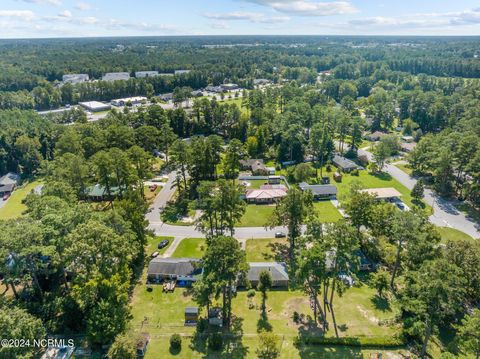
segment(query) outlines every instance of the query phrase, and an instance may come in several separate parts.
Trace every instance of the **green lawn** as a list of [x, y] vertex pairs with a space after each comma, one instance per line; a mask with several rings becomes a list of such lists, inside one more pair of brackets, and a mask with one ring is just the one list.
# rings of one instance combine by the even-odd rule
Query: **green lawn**
[[411, 176], [413, 172], [413, 171], [409, 164], [396, 164], [395, 166]]
[[450, 240], [453, 241], [465, 240], [469, 241], [474, 239], [465, 233], [453, 228], [443, 227], [437, 227], [437, 231], [440, 233], [442, 240], [443, 244], [444, 243]]
[[204, 238], [186, 238], [182, 240], [173, 254], [172, 257], [179, 258], [201, 258], [205, 252], [206, 246]]
[[253, 262], [276, 261], [275, 254], [278, 250], [272, 250], [276, 247], [287, 244], [287, 238], [277, 238], [267, 239], [263, 238], [261, 239], [251, 239], [247, 240], [246, 245], [246, 250], [247, 262]]
[[[154, 286], [152, 291], [148, 292], [144, 283], [144, 276], [135, 289], [132, 301], [132, 317], [131, 326], [132, 334], [146, 332], [151, 336], [145, 359], [178, 357], [183, 358], [257, 358], [255, 351], [259, 344], [257, 334], [263, 328], [269, 328], [280, 337], [280, 358], [359, 358], [381, 350], [365, 350], [336, 346], [304, 346], [298, 347], [294, 345], [294, 338], [304, 330], [308, 330], [309, 335], [315, 334], [316, 330], [305, 326], [312, 313], [307, 295], [300, 291], [275, 290], [267, 293], [267, 321], [262, 321], [260, 307], [261, 297], [259, 292], [252, 298], [247, 298], [247, 292], [242, 290], [238, 292], [232, 303], [234, 316], [239, 318], [236, 323], [244, 334], [232, 349], [233, 353], [211, 353], [200, 347], [192, 345], [195, 328], [184, 326], [184, 309], [188, 306], [195, 306], [189, 291], [178, 287], [173, 293], [163, 293], [161, 286]], [[376, 299], [375, 292], [364, 284], [360, 287], [348, 289], [342, 297], [335, 297], [337, 322], [339, 329], [339, 335], [343, 337], [376, 336], [390, 337], [400, 332], [399, 326], [379, 325], [381, 319], [391, 319], [399, 312], [394, 302], [391, 308], [383, 302]], [[172, 333], [179, 333], [183, 336], [181, 352], [177, 354], [170, 353], [168, 340]], [[303, 323], [295, 323], [292, 316], [295, 311], [299, 313]], [[331, 337], [335, 335], [332, 327], [326, 334]], [[329, 315], [330, 326], [333, 321]], [[201, 311], [200, 315], [206, 315]]]
[[316, 201], [318, 202], [314, 202], [314, 206], [320, 219], [322, 223], [330, 223], [338, 221], [343, 218], [342, 217], [342, 216], [338, 210], [333, 205], [330, 201]]
[[262, 205], [248, 204], [244, 215], [241, 221], [238, 225], [238, 227], [262, 227], [268, 224], [268, 219], [272, 214], [275, 208], [275, 205]]
[[26, 206], [22, 202], [29, 193], [37, 186], [42, 183], [39, 181], [35, 181], [23, 185], [15, 190], [4, 206], [0, 210], [0, 219], [10, 219], [20, 217], [25, 210], [26, 210]]

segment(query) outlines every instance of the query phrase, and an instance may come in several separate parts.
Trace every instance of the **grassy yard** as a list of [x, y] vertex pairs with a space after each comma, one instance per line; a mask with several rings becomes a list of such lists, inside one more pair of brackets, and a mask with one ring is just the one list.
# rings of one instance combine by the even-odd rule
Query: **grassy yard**
[[271, 216], [275, 208], [275, 205], [262, 205], [248, 204], [244, 215], [241, 221], [238, 225], [238, 227], [261, 227], [265, 226], [268, 222], [269, 217]]
[[251, 239], [247, 240], [246, 244], [247, 262], [261, 262], [266, 261], [268, 262], [278, 260], [275, 257], [275, 253], [274, 248], [284, 245], [287, 245], [287, 238], [277, 238], [267, 239], [263, 238], [261, 239]]
[[0, 219], [10, 219], [20, 217], [25, 210], [26, 210], [26, 206], [22, 202], [29, 193], [37, 186], [42, 183], [38, 181], [34, 181], [23, 185], [15, 190], [4, 206], [0, 210]]
[[184, 238], [180, 243], [171, 257], [180, 258], [201, 258], [205, 252], [206, 246], [204, 238]]
[[469, 241], [474, 239], [465, 233], [453, 228], [443, 227], [437, 227], [437, 229], [440, 234], [442, 239], [442, 243], [445, 243], [450, 240], [453, 241], [465, 240]]
[[395, 164], [395, 166], [411, 176], [413, 172], [413, 171], [409, 164]]
[[322, 223], [330, 223], [338, 221], [343, 218], [342, 217], [342, 216], [338, 210], [333, 205], [330, 201], [316, 201], [318, 202], [314, 202], [314, 207]]
[[[309, 326], [308, 321], [312, 314], [307, 296], [301, 291], [274, 290], [269, 292], [266, 303], [267, 307], [267, 321], [261, 319], [261, 297], [259, 292], [252, 298], [247, 298], [247, 291], [239, 291], [233, 302], [233, 313], [236, 318], [235, 326], [244, 334], [229, 353], [212, 353], [198, 345], [192, 340], [196, 328], [184, 326], [184, 309], [188, 306], [195, 306], [189, 290], [178, 288], [172, 293], [163, 293], [160, 286], [153, 286], [153, 291], [147, 292], [143, 277], [135, 289], [132, 301], [132, 316], [131, 327], [132, 333], [148, 332], [151, 338], [145, 359], [177, 357], [182, 358], [256, 358], [255, 351], [259, 344], [257, 334], [262, 329], [272, 330], [280, 337], [280, 358], [360, 358], [380, 350], [363, 350], [338, 346], [294, 346], [294, 338], [307, 329], [309, 334], [315, 333], [316, 329]], [[376, 336], [390, 337], [400, 332], [400, 328], [396, 326], [379, 325], [381, 319], [392, 319], [398, 312], [395, 302], [390, 306], [376, 298], [374, 291], [365, 285], [355, 288], [351, 288], [341, 297], [335, 298], [337, 322], [340, 336], [345, 337]], [[169, 336], [174, 333], [182, 334], [183, 339], [181, 353], [174, 354], [169, 351]], [[292, 320], [294, 311], [299, 313], [301, 321], [296, 323]], [[326, 336], [335, 336], [332, 326]], [[331, 317], [328, 322], [332, 325]]]
[[144, 194], [147, 201], [147, 202], [151, 202], [155, 199], [156, 195], [160, 192], [163, 187], [158, 185], [154, 192], [150, 191], [150, 190], [149, 186], [144, 186]]

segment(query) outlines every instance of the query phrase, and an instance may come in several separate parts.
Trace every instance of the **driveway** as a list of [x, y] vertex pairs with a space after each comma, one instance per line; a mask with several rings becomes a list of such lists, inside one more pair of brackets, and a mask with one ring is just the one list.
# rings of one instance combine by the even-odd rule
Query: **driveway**
[[[424, 196], [424, 201], [433, 208], [433, 214], [429, 218], [431, 223], [441, 227], [448, 227], [456, 229], [465, 233], [474, 238], [480, 238], [480, 224], [470, 219], [466, 215], [455, 208], [456, 201], [448, 200], [441, 197], [429, 189], [425, 189]], [[386, 164], [384, 170], [386, 172], [402, 184], [409, 189], [413, 188], [417, 181], [399, 168], [390, 164]], [[374, 158], [371, 152], [364, 150], [359, 150], [358, 153], [366, 155], [370, 161]]]

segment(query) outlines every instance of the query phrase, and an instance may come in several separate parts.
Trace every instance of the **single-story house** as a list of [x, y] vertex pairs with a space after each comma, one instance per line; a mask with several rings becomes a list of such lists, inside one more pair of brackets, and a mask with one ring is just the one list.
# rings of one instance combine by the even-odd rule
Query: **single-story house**
[[176, 280], [178, 286], [189, 286], [200, 278], [204, 270], [196, 265], [201, 261], [195, 258], [167, 258], [155, 257], [150, 262], [147, 271], [147, 281], [150, 283], [158, 283], [164, 280]]
[[249, 262], [249, 269], [247, 275], [247, 279], [253, 287], [257, 287], [259, 283], [259, 277], [261, 272], [265, 270], [269, 272], [272, 278], [272, 287], [288, 287], [289, 281], [289, 277], [287, 269], [286, 264], [281, 262]]
[[305, 182], [303, 182], [299, 184], [299, 186], [302, 191], [306, 191], [308, 190], [312, 192], [314, 198], [318, 200], [319, 199], [328, 199], [335, 198], [338, 192], [337, 187], [334, 185], [327, 184], [323, 185], [310, 185]]
[[111, 106], [110, 104], [106, 104], [98, 101], [88, 101], [86, 102], [80, 102], [79, 105], [84, 108], [88, 111], [93, 112], [98, 112], [103, 111], [110, 110]]
[[366, 139], [370, 141], [374, 141], [375, 142], [380, 140], [387, 135], [388, 135], [387, 133], [379, 131], [375, 131], [375, 132], [366, 135], [365, 138]]
[[246, 191], [245, 198], [249, 203], [262, 204], [270, 204], [275, 202], [287, 195], [287, 188], [283, 186], [280, 188], [269, 188], [251, 189]]
[[159, 98], [163, 101], [168, 102], [173, 100], [173, 93], [166, 93], [159, 96]]
[[100, 184], [95, 185], [87, 188], [86, 191], [86, 198], [92, 201], [101, 201], [108, 200], [112, 199], [118, 195], [120, 191], [120, 188], [116, 186], [110, 188], [110, 193], [112, 198], [109, 198], [109, 196], [105, 187]]
[[344, 157], [337, 155], [335, 155], [332, 160], [333, 164], [339, 169], [347, 173], [357, 169], [361, 169], [361, 167], [359, 166], [354, 162]]
[[404, 142], [406, 143], [401, 143], [400, 147], [403, 152], [410, 152], [414, 150], [417, 144], [418, 143], [410, 142]]
[[269, 170], [265, 165], [263, 159], [249, 159], [245, 160], [240, 160], [240, 164], [242, 168], [242, 170], [251, 170], [251, 171], [253, 175], [262, 176], [266, 176], [269, 174]]
[[17, 185], [19, 185], [20, 181], [20, 177], [19, 175], [15, 173], [9, 172], [0, 178], [0, 194], [1, 196], [12, 193]]
[[103, 81], [112, 81], [125, 80], [129, 80], [130, 78], [130, 74], [127, 72], [115, 72], [111, 73], [106, 73], [102, 78]]
[[255, 87], [256, 86], [263, 86], [268, 85], [272, 83], [272, 81], [267, 79], [260, 78], [258, 79], [254, 79], [253, 83]]
[[399, 191], [394, 188], [374, 188], [370, 189], [365, 189], [360, 191], [375, 196], [376, 199], [381, 200], [389, 200], [396, 199], [402, 196], [402, 195]]

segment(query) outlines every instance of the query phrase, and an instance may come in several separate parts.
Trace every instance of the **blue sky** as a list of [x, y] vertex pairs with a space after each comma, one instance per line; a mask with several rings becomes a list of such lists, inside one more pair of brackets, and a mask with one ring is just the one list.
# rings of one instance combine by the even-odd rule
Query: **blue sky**
[[234, 35], [245, 34], [332, 35], [480, 35], [480, 2], [476, 0], [437, 1], [431, 0], [352, 0], [348, 1], [320, 0], [138, 0], [0, 0], [0, 38], [49, 37], [176, 35]]

